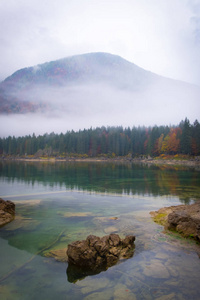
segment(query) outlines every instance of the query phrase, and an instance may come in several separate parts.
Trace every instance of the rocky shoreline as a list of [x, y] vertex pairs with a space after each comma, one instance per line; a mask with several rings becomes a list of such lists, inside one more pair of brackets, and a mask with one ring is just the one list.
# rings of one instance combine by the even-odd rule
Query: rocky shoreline
[[15, 204], [11, 201], [6, 201], [0, 198], [0, 227], [14, 220], [15, 216]]
[[124, 163], [139, 163], [151, 165], [159, 165], [178, 166], [195, 167], [200, 168], [200, 158], [198, 157], [186, 159], [178, 159], [170, 158], [172, 159], [152, 158], [134, 158], [124, 157], [108, 158], [100, 157], [84, 158], [68, 157], [62, 158], [64, 157], [47, 157], [43, 158], [43, 157], [39, 158], [33, 157], [32, 158], [28, 157], [20, 157], [10, 156], [8, 157], [0, 157], [0, 161], [16, 161], [37, 162], [53, 162], [51, 163], [60, 162], [103, 162]]
[[155, 222], [161, 225], [163, 225], [165, 230], [168, 230], [175, 231], [181, 234], [182, 236], [192, 238], [199, 242], [200, 242], [200, 201], [197, 201], [197, 202], [190, 205], [182, 205], [167, 207], [162, 208], [157, 211], [150, 212], [150, 214]]

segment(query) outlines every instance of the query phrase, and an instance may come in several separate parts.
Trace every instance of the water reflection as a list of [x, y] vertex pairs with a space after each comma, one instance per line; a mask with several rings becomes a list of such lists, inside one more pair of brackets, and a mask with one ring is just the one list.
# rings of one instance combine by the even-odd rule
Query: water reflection
[[80, 281], [88, 277], [88, 276], [92, 276], [102, 273], [100, 272], [105, 272], [108, 268], [105, 266], [94, 271], [85, 269], [85, 270], [71, 264], [69, 264], [66, 271], [67, 278], [68, 282], [73, 283], [77, 283], [75, 282]]
[[[162, 233], [163, 227], [156, 224], [150, 218], [149, 211], [156, 210], [161, 207], [181, 204], [179, 198], [184, 202], [199, 198], [200, 192], [200, 172], [193, 169], [134, 165], [130, 164], [86, 163], [53, 163], [0, 162], [0, 188], [2, 196], [4, 191], [8, 198], [16, 203], [16, 219], [0, 229], [0, 256], [1, 260], [0, 277], [0, 292], [3, 299], [64, 299], [83, 300], [96, 299], [146, 299], [150, 300], [159, 299], [199, 299], [199, 282], [200, 274], [199, 259], [190, 241]], [[68, 281], [66, 277], [67, 262], [56, 262], [56, 255], [65, 256], [67, 245], [77, 240], [83, 240], [89, 235], [94, 234], [101, 237], [114, 232], [123, 237], [127, 235], [136, 235], [134, 256], [127, 260], [93, 276], [84, 277], [91, 274], [77, 274], [76, 270], [67, 270]], [[82, 279], [72, 284], [76, 279]]]
[[191, 199], [198, 199], [200, 192], [200, 172], [192, 168], [180, 167], [179, 168], [170, 166], [165, 167], [161, 166], [150, 166], [138, 164], [120, 163], [107, 163], [67, 162], [58, 162], [54, 163], [42, 162], [0, 162], [0, 168], [1, 180], [8, 182], [23, 182], [33, 186], [38, 183], [44, 186], [57, 187], [64, 187], [67, 189], [100, 192], [104, 193], [107, 192], [130, 195], [142, 195], [147, 194], [155, 196], [166, 195], [172, 195], [177, 196], [185, 203], [189, 203]]

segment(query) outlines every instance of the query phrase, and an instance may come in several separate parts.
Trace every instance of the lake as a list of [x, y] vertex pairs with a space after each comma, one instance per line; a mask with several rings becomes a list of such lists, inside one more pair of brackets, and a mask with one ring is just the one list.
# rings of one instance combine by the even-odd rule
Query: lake
[[[167, 206], [192, 203], [200, 198], [200, 171], [194, 168], [146, 165], [126, 163], [90, 162], [12, 162], [0, 161], [0, 198], [13, 201], [16, 205], [16, 216], [14, 221], [0, 228], [0, 299], [59, 299], [95, 300], [148, 299], [182, 299], [199, 299], [200, 260], [194, 249], [195, 241], [183, 239], [177, 234], [163, 234], [163, 227], [153, 222], [149, 212]], [[59, 262], [53, 256], [61, 250], [65, 253], [68, 244], [74, 241], [84, 239], [91, 234], [99, 236], [103, 236], [113, 232], [118, 233], [122, 238], [129, 234], [136, 235], [135, 250], [132, 258], [120, 262], [114, 266], [99, 274], [79, 279], [73, 278], [73, 274], [67, 274], [67, 262]]]

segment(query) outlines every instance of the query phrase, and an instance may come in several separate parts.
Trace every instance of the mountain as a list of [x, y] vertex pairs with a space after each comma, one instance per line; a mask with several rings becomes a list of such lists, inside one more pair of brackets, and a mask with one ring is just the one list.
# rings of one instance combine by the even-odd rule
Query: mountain
[[153, 79], [156, 75], [146, 71], [118, 56], [106, 53], [89, 53], [91, 54], [86, 54], [69, 57], [55, 61], [48, 62], [40, 65], [19, 70], [4, 80], [2, 84], [4, 88], [10, 87], [17, 90], [19, 89], [30, 88], [31, 86], [41, 84], [58, 86], [67, 85], [74, 83], [91, 83], [99, 81], [99, 80], [107, 83], [116, 85], [123, 88], [132, 88], [139, 84], [142, 81], [148, 81]]
[[66, 120], [70, 120], [74, 122], [84, 118], [88, 120], [88, 126], [91, 126], [107, 124], [119, 122], [118, 124], [122, 124], [133, 122], [144, 124], [151, 120], [150, 124], [163, 122], [172, 123], [176, 120], [184, 119], [186, 116], [192, 120], [198, 118], [200, 88], [193, 85], [163, 77], [147, 71], [128, 61], [118, 56], [107, 53], [103, 53], [99, 52], [73, 56], [22, 69], [17, 71], [0, 83], [0, 114], [17, 114], [24, 115], [28, 113], [34, 114], [38, 113], [60, 118], [63, 116]]
[[3, 81], [0, 85], [0, 113], [16, 113], [18, 108], [20, 112], [38, 111], [40, 109], [46, 109], [48, 104], [42, 91], [37, 95], [37, 99], [31, 98], [30, 100], [30, 93], [35, 93], [41, 88], [46, 91], [46, 89], [54, 87], [65, 87], [85, 85], [104, 84], [107, 86], [114, 87], [118, 89], [122, 89], [134, 91], [139, 89], [142, 85], [146, 85], [151, 83], [158, 77], [152, 73], [146, 71], [118, 56], [105, 53], [91, 53], [89, 54], [79, 55], [45, 63], [37, 66], [21, 69], [17, 71]]

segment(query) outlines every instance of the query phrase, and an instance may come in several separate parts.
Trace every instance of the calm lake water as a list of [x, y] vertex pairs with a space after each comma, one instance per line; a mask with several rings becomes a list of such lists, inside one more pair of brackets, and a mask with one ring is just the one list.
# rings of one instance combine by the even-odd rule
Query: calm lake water
[[[148, 299], [166, 300], [171, 299], [200, 299], [199, 285], [200, 275], [200, 260], [194, 249], [195, 242], [186, 240], [177, 235], [162, 233], [163, 227], [154, 223], [148, 212], [167, 206], [192, 203], [200, 198], [200, 171], [193, 168], [176, 167], [159, 167], [136, 164], [108, 163], [71, 163], [59, 162], [53, 163], [43, 162], [0, 162], [0, 197], [6, 200], [12, 200], [16, 205], [16, 219], [0, 229], [0, 299], [59, 299], [95, 300]], [[58, 262], [51, 256], [56, 250], [65, 249], [70, 242], [84, 239], [90, 234], [103, 236], [112, 232], [118, 233], [122, 237], [128, 234], [136, 235], [135, 252], [133, 257], [114, 266], [99, 274], [73, 281], [67, 272], [67, 262]]]

